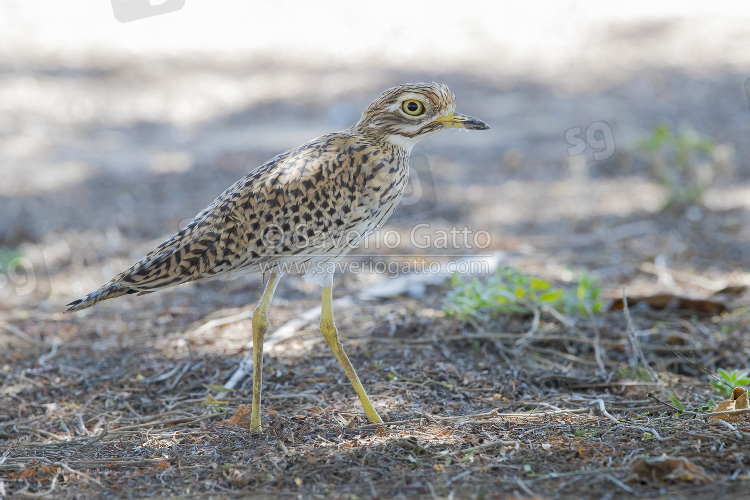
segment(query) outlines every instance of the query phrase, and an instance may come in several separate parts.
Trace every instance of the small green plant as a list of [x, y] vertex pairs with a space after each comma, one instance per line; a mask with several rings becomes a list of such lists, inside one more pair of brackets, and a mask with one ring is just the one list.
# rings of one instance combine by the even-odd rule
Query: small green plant
[[684, 406], [678, 399], [674, 397], [671, 397], [669, 398], [672, 403], [678, 410], [683, 411], [685, 410]]
[[584, 316], [599, 313], [603, 307], [603, 302], [601, 299], [601, 287], [597, 286], [597, 280], [586, 273], [583, 273], [576, 276], [576, 284], [575, 295], [567, 293], [563, 294], [563, 303], [562, 312], [579, 316]]
[[674, 407], [679, 411], [673, 414], [676, 417], [683, 417], [688, 416], [693, 413], [702, 413], [709, 412], [716, 404], [714, 400], [710, 399], [707, 403], [700, 407], [696, 407], [691, 410], [687, 410], [684, 405], [680, 400], [675, 397], [668, 397]]
[[224, 400], [219, 400], [211, 396], [211, 394], [207, 394], [205, 400], [201, 402], [201, 406], [207, 408], [210, 413], [222, 413], [226, 411], [226, 406], [229, 402]]
[[716, 375], [712, 376], [714, 378], [711, 382], [712, 387], [717, 391], [717, 394], [726, 399], [731, 398], [734, 388], [750, 384], [750, 374], [747, 372], [740, 372], [736, 370], [729, 372], [723, 369], [719, 368]]
[[716, 152], [724, 152], [725, 148], [717, 149], [717, 144], [713, 139], [690, 128], [674, 131], [666, 122], [655, 126], [649, 137], [637, 144], [637, 149], [647, 154], [649, 163], [653, 173], [659, 182], [668, 189], [668, 198], [663, 210], [684, 210], [693, 205], [699, 205], [706, 190], [713, 182], [717, 171], [727, 164], [725, 156]]
[[585, 274], [576, 277], [576, 288], [574, 292], [552, 287], [549, 281], [525, 274], [517, 270], [501, 266], [494, 275], [482, 280], [475, 278], [469, 281], [465, 280], [460, 275], [454, 275], [451, 279], [451, 288], [447, 297], [446, 314], [461, 320], [476, 319], [484, 320], [503, 314], [529, 314], [534, 307], [548, 306], [565, 314], [584, 316], [598, 312], [604, 307], [600, 298], [601, 288], [596, 285], [596, 280]]
[[623, 366], [618, 369], [616, 373], [617, 376], [625, 378], [634, 380], [647, 381], [651, 381], [651, 377], [647, 370], [641, 366], [629, 367], [631, 366]]
[[0, 247], [0, 272], [7, 274], [11, 272], [13, 268], [17, 267], [22, 257], [22, 255], [17, 249], [13, 249], [5, 247]]

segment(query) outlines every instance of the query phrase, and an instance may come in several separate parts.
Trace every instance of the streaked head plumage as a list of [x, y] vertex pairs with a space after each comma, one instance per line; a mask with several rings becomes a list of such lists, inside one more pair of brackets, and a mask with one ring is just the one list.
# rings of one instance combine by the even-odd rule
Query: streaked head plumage
[[417, 142], [446, 128], [485, 129], [490, 127], [480, 120], [455, 113], [456, 97], [446, 84], [434, 83], [414, 83], [399, 85], [387, 90], [368, 106], [354, 129], [362, 134], [374, 136], [388, 141], [407, 150]]

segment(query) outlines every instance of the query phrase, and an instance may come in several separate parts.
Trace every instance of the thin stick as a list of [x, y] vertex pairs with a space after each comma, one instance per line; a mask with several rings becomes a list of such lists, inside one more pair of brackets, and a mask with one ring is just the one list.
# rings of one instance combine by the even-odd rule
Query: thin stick
[[625, 424], [620, 422], [615, 418], [606, 410], [604, 402], [602, 399], [597, 399], [591, 402], [593, 403], [598, 403], [599, 408], [602, 414], [618, 426], [630, 427], [638, 429], [647, 432], [651, 433], [656, 439], [660, 441], [664, 439], [660, 435], [655, 429], [643, 426], [636, 425], [632, 424]]
[[636, 492], [634, 489], [626, 485], [613, 476], [609, 474], [603, 476], [608, 479], [616, 485], [626, 491], [632, 494], [635, 494]]
[[645, 369], [649, 375], [653, 382], [659, 382], [658, 376], [648, 363], [640, 347], [640, 345], [637, 339], [635, 329], [629, 310], [626, 291], [626, 287], [624, 285], [622, 289], [623, 301], [623, 310], [626, 320], [627, 326], [626, 330], [635, 354], [636, 358]]
[[525, 482], [520, 478], [516, 478], [516, 482], [521, 489], [528, 495], [533, 498], [536, 498], [537, 496]]
[[586, 303], [586, 311], [590, 319], [592, 326], [594, 330], [594, 339], [593, 346], [595, 355], [595, 359], [597, 364], [599, 368], [602, 373], [606, 372], [606, 368], [603, 360], [601, 344], [601, 335], [592, 311]]
[[101, 487], [104, 487], [102, 483], [98, 480], [86, 474], [79, 471], [73, 469], [66, 464], [61, 462], [56, 462], [52, 464], [63, 468], [69, 472], [83, 477], [95, 483]]
[[19, 338], [29, 343], [38, 347], [50, 348], [51, 346], [49, 343], [41, 342], [31, 337], [13, 325], [5, 322], [0, 322], [0, 328], [2, 328]]
[[501, 446], [511, 446], [520, 447], [521, 443], [518, 441], [496, 440], [469, 448], [464, 450], [458, 450], [452, 454], [464, 453], [465, 454], [474, 453], [496, 447]]
[[662, 272], [668, 272], [674, 278], [685, 283], [696, 286], [715, 292], [727, 287], [727, 281], [715, 281], [690, 273], [669, 268], [663, 265], [656, 265], [649, 262], [644, 262], [637, 266], [639, 270], [650, 274], [658, 275]]
[[531, 328], [520, 338], [516, 341], [514, 347], [511, 352], [515, 357], [517, 355], [534, 340], [532, 339], [538, 331], [540, 320], [540, 310], [533, 304], [524, 302], [523, 305], [531, 309], [534, 315]]

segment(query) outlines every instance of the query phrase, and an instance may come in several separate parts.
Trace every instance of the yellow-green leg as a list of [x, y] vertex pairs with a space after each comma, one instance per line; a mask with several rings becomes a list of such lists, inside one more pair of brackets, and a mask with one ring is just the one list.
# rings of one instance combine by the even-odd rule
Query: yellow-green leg
[[374, 408], [351, 363], [347, 356], [339, 339], [337, 330], [334, 323], [332, 307], [332, 287], [323, 287], [322, 305], [320, 326], [323, 337], [344, 370], [360, 399], [370, 423], [382, 423], [382, 419]]
[[261, 432], [261, 421], [260, 417], [261, 403], [262, 372], [263, 354], [263, 344], [269, 323], [267, 314], [277, 285], [284, 273], [271, 273], [269, 279], [262, 296], [256, 308], [253, 312], [252, 320], [253, 338], [253, 389], [251, 419], [251, 432]]

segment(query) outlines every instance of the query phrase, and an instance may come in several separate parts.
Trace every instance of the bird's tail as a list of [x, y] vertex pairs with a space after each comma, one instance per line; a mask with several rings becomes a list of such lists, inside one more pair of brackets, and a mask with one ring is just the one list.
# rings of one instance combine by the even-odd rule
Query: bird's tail
[[138, 290], [129, 289], [121, 285], [121, 283], [115, 283], [109, 282], [100, 288], [79, 299], [67, 304], [68, 308], [64, 311], [67, 313], [82, 310], [92, 306], [104, 300], [121, 296], [126, 294], [139, 293]]
[[220, 260], [211, 249], [217, 246], [218, 237], [228, 231], [215, 231], [210, 221], [206, 221], [206, 215], [213, 206], [212, 204], [184, 228], [161, 244], [128, 269], [119, 274], [95, 291], [69, 304], [65, 312], [74, 312], [90, 307], [104, 300], [128, 294], [145, 294], [205, 277], [210, 274], [215, 261]]

